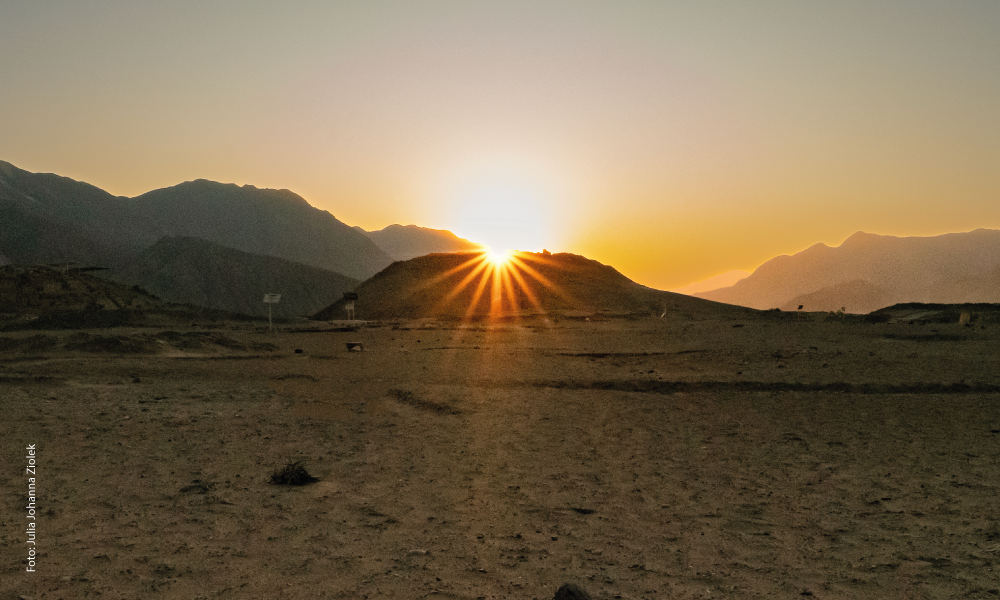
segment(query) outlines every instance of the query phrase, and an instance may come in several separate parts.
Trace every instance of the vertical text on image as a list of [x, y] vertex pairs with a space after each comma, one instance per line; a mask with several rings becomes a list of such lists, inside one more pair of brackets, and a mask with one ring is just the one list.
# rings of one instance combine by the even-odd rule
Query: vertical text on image
[[28, 499], [26, 519], [27, 523], [27, 538], [26, 543], [29, 545], [26, 572], [35, 572], [37, 551], [36, 529], [37, 517], [36, 503], [37, 491], [36, 485], [37, 469], [37, 458], [35, 444], [31, 444], [26, 447], [27, 459], [26, 473], [28, 477]]

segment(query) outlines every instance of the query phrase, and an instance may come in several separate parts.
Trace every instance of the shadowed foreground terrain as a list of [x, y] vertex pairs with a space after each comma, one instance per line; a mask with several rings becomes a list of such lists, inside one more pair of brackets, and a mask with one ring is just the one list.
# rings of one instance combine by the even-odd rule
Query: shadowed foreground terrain
[[[135, 329], [6, 333], [0, 340], [0, 385], [5, 423], [0, 494], [0, 598], [551, 598], [562, 582], [576, 582], [596, 598], [996, 598], [1000, 593], [1000, 369], [1000, 325], [973, 317], [972, 326], [918, 321], [871, 323], [819, 314], [706, 317], [695, 320], [672, 313], [663, 319], [618, 320], [550, 318], [494, 325], [425, 321], [374, 323], [356, 330], [331, 322], [273, 334], [236, 323], [210, 331]], [[29, 443], [38, 448], [38, 572], [26, 574], [24, 450]], [[297, 461], [320, 481], [296, 488], [268, 483], [275, 470]], [[346, 342], [363, 342], [364, 352], [347, 352]], [[144, 353], [120, 350], [131, 338]]]

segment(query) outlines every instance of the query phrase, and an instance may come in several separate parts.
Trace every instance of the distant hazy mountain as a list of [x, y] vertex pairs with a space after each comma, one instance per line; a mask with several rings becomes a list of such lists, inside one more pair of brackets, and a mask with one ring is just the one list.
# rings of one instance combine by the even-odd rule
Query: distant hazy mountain
[[281, 294], [280, 302], [273, 307], [273, 316], [284, 317], [306, 316], [315, 313], [358, 285], [359, 281], [334, 272], [274, 257], [246, 253], [200, 239], [187, 237], [167, 237], [144, 251], [126, 267], [112, 271], [107, 277], [132, 285], [136, 284], [166, 301], [191, 304], [222, 310], [260, 316], [267, 315], [268, 309], [262, 301], [266, 293]]
[[197, 237], [245, 252], [274, 256], [329, 270], [362, 280], [374, 274], [392, 262], [392, 258], [366, 236], [338, 220], [328, 212], [312, 207], [301, 197], [288, 190], [259, 189], [250, 185], [220, 184], [203, 179], [149, 192], [130, 200], [134, 213], [160, 227], [160, 235]]
[[821, 311], [836, 312], [842, 309], [849, 313], [861, 314], [868, 313], [883, 307], [895, 304], [886, 290], [867, 281], [858, 279], [850, 282], [836, 284], [808, 294], [799, 295], [779, 307], [783, 311], [797, 311], [799, 306], [803, 306], [803, 311], [814, 312]]
[[702, 292], [706, 292], [730, 286], [743, 279], [749, 276], [751, 273], [747, 271], [737, 270], [732, 270], [701, 281], [689, 284], [683, 287], [670, 290], [677, 293], [692, 295]]
[[395, 260], [405, 260], [433, 253], [441, 253], [475, 251], [482, 249], [482, 245], [460, 238], [450, 231], [425, 228], [414, 225], [401, 225], [395, 224], [376, 231], [365, 231], [360, 228], [356, 228], [372, 240]]
[[272, 190], [199, 180], [149, 192], [135, 198], [116, 197], [93, 186], [55, 175], [30, 173], [0, 161], [0, 252], [16, 263], [57, 262], [67, 260], [100, 264], [116, 264], [119, 258], [130, 257], [165, 236], [193, 236], [246, 252], [276, 256], [364, 280], [392, 262], [392, 258], [378, 247], [371, 239], [287, 190]]
[[[570, 253], [546, 254], [519, 252], [515, 256], [531, 269], [519, 269], [520, 274], [511, 278], [494, 305], [492, 275], [489, 268], [476, 271], [482, 260], [482, 253], [464, 253], [433, 254], [394, 263], [357, 287], [356, 315], [360, 319], [387, 319], [433, 317], [444, 318], [482, 318], [490, 314], [494, 307], [502, 314], [510, 315], [524, 311], [528, 313], [601, 312], [624, 314], [660, 315], [662, 311], [681, 311], [688, 316], [710, 313], [716, 317], [741, 317], [751, 312], [746, 309], [722, 305], [689, 296], [648, 288], [632, 281], [610, 266]], [[342, 299], [311, 317], [319, 321], [344, 318]], [[544, 279], [545, 284], [538, 282], [536, 275]]]
[[761, 309], [792, 307], [801, 303], [806, 311], [838, 309], [845, 305], [849, 312], [869, 312], [885, 306], [905, 302], [945, 303], [956, 302], [1000, 302], [1000, 271], [1000, 230], [978, 229], [972, 232], [926, 237], [893, 237], [857, 232], [837, 248], [818, 244], [792, 256], [779, 256], [763, 264], [749, 277], [729, 287], [694, 295], [702, 298]]

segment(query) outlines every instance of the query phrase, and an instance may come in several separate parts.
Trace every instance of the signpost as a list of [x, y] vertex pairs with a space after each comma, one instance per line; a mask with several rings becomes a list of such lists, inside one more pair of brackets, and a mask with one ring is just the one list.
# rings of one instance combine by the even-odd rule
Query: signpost
[[268, 305], [269, 327], [269, 331], [273, 331], [272, 318], [272, 305], [277, 303], [280, 301], [281, 295], [279, 294], [266, 294], [264, 297], [263, 302]]
[[355, 319], [355, 302], [358, 298], [358, 294], [354, 292], [344, 292], [343, 295], [345, 302], [344, 308], [347, 313], [348, 319], [352, 321]]

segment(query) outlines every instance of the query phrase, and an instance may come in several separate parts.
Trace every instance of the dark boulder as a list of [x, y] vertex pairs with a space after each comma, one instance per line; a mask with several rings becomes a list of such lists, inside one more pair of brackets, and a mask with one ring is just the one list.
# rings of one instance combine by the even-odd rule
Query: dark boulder
[[591, 596], [575, 584], [566, 583], [558, 589], [553, 600], [591, 600]]

